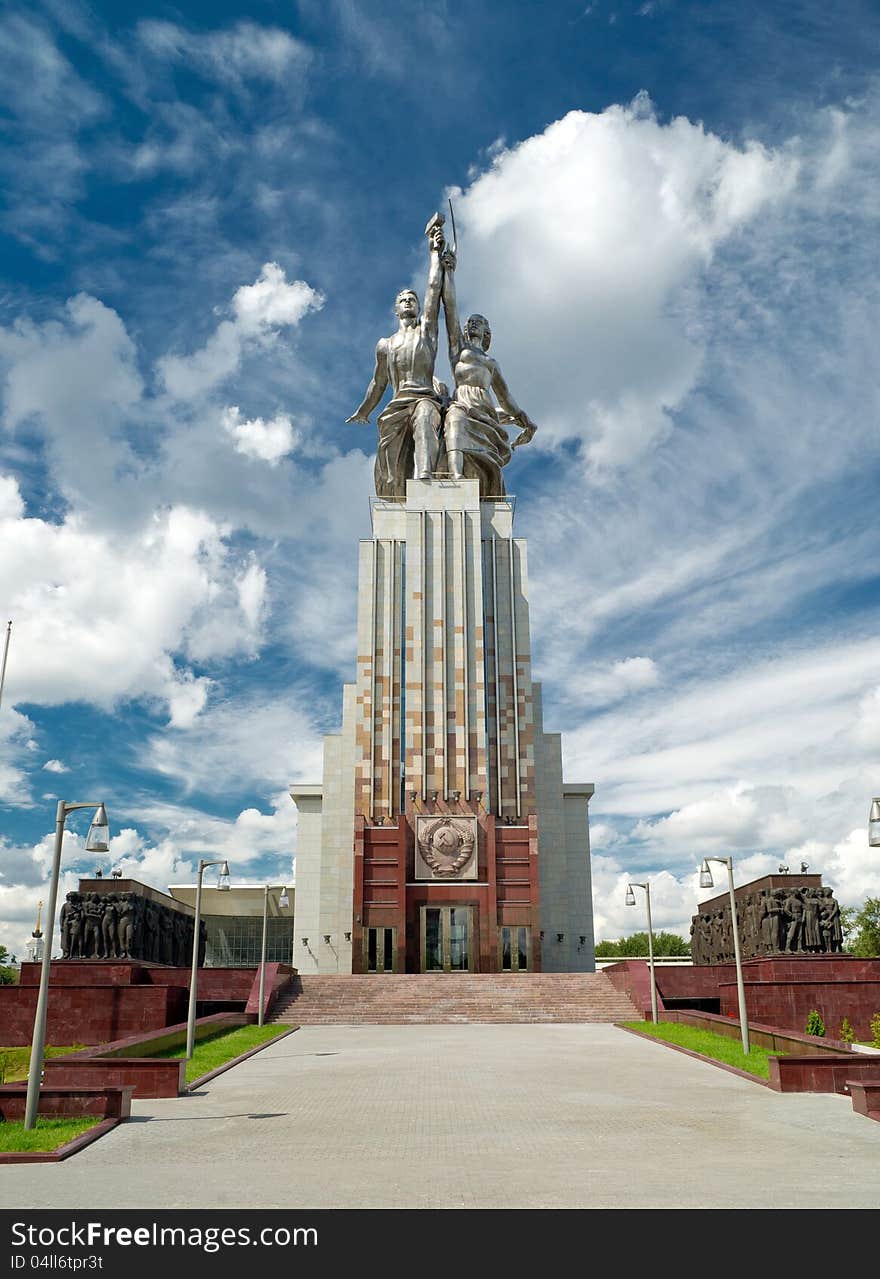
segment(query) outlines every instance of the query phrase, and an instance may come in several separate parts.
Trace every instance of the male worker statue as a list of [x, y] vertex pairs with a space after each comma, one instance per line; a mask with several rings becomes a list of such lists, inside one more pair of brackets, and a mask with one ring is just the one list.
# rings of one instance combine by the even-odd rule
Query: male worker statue
[[375, 369], [363, 402], [347, 422], [369, 422], [369, 414], [377, 407], [390, 381], [393, 396], [378, 418], [378, 441], [375, 475], [376, 496], [387, 498], [405, 498], [407, 478], [428, 479], [436, 469], [441, 421], [441, 400], [433, 378], [437, 350], [439, 311], [443, 275], [441, 256], [445, 248], [442, 215], [435, 214], [426, 227], [430, 248], [430, 263], [423, 315], [419, 315], [419, 297], [410, 289], [401, 290], [394, 307], [399, 320], [398, 331], [377, 343]]

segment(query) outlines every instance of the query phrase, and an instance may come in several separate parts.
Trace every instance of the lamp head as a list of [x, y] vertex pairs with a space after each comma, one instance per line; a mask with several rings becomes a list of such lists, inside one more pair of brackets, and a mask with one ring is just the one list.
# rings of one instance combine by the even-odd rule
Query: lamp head
[[701, 867], [700, 874], [699, 884], [701, 888], [709, 888], [714, 887], [714, 881], [707, 861], [704, 859]]
[[217, 889], [221, 891], [230, 891], [230, 877], [228, 861], [223, 861], [220, 867], [220, 871], [218, 876]]
[[880, 847], [880, 798], [875, 797], [872, 801], [869, 818], [869, 846], [874, 847]]
[[278, 904], [280, 909], [288, 909], [290, 904], [287, 890], [284, 886]]
[[635, 906], [636, 901], [632, 885], [628, 885], [625, 898], [625, 905], [630, 906]]
[[102, 802], [98, 807], [91, 824], [84, 849], [88, 852], [109, 853], [109, 828], [105, 806]]

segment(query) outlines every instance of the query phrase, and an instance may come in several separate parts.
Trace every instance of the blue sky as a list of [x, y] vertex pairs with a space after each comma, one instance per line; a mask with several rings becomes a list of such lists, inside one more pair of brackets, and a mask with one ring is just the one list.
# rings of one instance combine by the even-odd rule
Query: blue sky
[[[360, 400], [398, 288], [423, 279], [425, 221], [454, 192], [460, 236], [458, 287], [462, 306], [489, 315], [495, 354], [540, 432], [507, 472], [530, 557], [535, 674], [544, 682], [546, 727], [563, 731], [567, 777], [592, 782], [597, 935], [614, 937], [641, 926], [621, 905], [627, 874], [652, 877], [656, 925], [685, 930], [698, 896], [694, 871], [704, 853], [734, 853], [739, 880], [806, 859], [850, 903], [880, 891], [880, 865], [866, 848], [866, 808], [880, 785], [880, 672], [878, 570], [877, 220], [880, 209], [880, 16], [874, 4], [607, 3], [538, 5], [373, 3], [83, 5], [54, 0], [5, 9], [0, 22], [0, 274], [0, 614], [14, 623], [0, 731], [0, 942], [21, 952], [45, 886], [55, 799], [106, 798], [114, 835], [112, 862], [160, 887], [190, 879], [199, 855], [226, 853], [239, 879], [287, 878], [295, 850], [295, 815], [286, 784], [319, 779], [321, 734], [339, 726], [341, 683], [353, 677], [356, 539], [367, 534], [374, 429], [344, 424]], [[65, 886], [94, 864], [81, 850], [86, 822], [74, 823], [65, 853]]]

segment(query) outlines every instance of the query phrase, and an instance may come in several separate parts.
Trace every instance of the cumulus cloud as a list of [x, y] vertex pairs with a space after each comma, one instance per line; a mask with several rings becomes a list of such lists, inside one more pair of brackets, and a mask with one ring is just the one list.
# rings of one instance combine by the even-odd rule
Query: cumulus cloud
[[143, 526], [123, 536], [96, 531], [74, 513], [58, 524], [31, 517], [0, 520], [0, 592], [15, 619], [15, 648], [6, 679], [10, 700], [52, 705], [79, 698], [108, 709], [122, 698], [145, 697], [167, 701], [174, 724], [190, 725], [204, 705], [209, 683], [178, 664], [175, 654], [203, 659], [217, 653], [251, 652], [258, 641], [262, 618], [260, 569], [251, 556], [242, 561], [226, 540], [228, 530], [202, 513], [185, 508], [157, 511]]
[[287, 281], [284, 270], [275, 262], [264, 263], [259, 278], [251, 285], [241, 286], [233, 296], [231, 304], [233, 318], [221, 321], [203, 348], [189, 356], [166, 356], [159, 360], [158, 371], [166, 390], [178, 400], [191, 400], [206, 393], [237, 371], [244, 353], [251, 344], [270, 344], [282, 329], [296, 326], [309, 311], [322, 309], [324, 297], [302, 280]]
[[[36, 323], [26, 317], [0, 330], [0, 368], [3, 372], [3, 424], [9, 432], [35, 424], [46, 440], [56, 483], [62, 492], [79, 503], [98, 507], [116, 479], [116, 469], [132, 460], [125, 433], [140, 404], [143, 386], [137, 367], [136, 349], [118, 313], [90, 295], [80, 294], [68, 300], [59, 318]], [[5, 502], [0, 494], [0, 513]]]
[[593, 471], [627, 464], [669, 433], [672, 413], [694, 387], [703, 354], [698, 335], [689, 331], [685, 294], [711, 262], [719, 246], [773, 202], [786, 197], [796, 181], [797, 163], [788, 155], [751, 141], [738, 148], [684, 118], [661, 124], [643, 93], [629, 107], [613, 106], [598, 114], [575, 111], [518, 145], [496, 151], [490, 167], [462, 191], [454, 191], [461, 231], [459, 286], [470, 308], [509, 318], [496, 326], [502, 366], [528, 379], [526, 390], [511, 375], [511, 384], [540, 426], [539, 440], [552, 447], [571, 439], [583, 445]]
[[236, 451], [244, 455], [265, 461], [274, 466], [293, 450], [298, 440], [289, 415], [279, 413], [274, 419], [266, 420], [260, 418], [242, 419], [238, 406], [231, 406], [223, 410], [222, 425], [232, 438]]
[[70, 771], [69, 767], [61, 761], [57, 759], [49, 759], [43, 766], [43, 770], [59, 774], [63, 774]]

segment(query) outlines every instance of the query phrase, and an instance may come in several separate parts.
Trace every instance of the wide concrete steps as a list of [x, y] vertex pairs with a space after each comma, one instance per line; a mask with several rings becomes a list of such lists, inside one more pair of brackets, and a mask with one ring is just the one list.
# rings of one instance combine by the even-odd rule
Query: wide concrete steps
[[345, 1024], [560, 1023], [608, 1022], [642, 1019], [631, 999], [617, 991], [605, 973], [569, 974], [446, 974], [308, 975], [296, 977], [293, 993], [279, 1001], [268, 1020], [295, 1025]]

